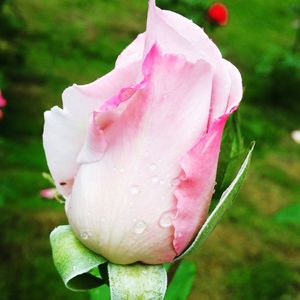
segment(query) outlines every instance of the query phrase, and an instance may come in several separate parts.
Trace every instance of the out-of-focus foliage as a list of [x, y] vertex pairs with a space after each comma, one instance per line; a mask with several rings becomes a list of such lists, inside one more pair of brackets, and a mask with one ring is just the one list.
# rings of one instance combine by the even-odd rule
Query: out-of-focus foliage
[[[5, 0], [0, 0], [0, 18], [1, 22], [0, 31], [0, 88], [3, 89], [9, 84], [9, 80], [18, 79], [20, 75], [22, 69], [21, 68], [24, 62], [24, 56], [22, 44], [22, 39], [25, 33], [24, 28], [24, 23], [22, 19], [18, 13], [18, 9], [14, 6], [12, 2]], [[16, 68], [17, 65], [20, 68]]]
[[289, 50], [275, 47], [271, 52], [267, 53], [262, 57], [260, 63], [256, 66], [257, 77], [261, 79], [262, 87], [262, 92], [260, 96], [261, 101], [270, 102], [271, 105], [290, 109], [294, 109], [300, 112], [300, 105], [294, 99], [300, 99], [300, 91], [299, 87], [300, 77], [300, 54]]
[[207, 21], [207, 17], [206, 12], [211, 2], [206, 0], [201, 1], [195, 0], [160, 0], [159, 3], [160, 7], [164, 8], [169, 10], [176, 11], [181, 14], [192, 20], [196, 23], [203, 26]]

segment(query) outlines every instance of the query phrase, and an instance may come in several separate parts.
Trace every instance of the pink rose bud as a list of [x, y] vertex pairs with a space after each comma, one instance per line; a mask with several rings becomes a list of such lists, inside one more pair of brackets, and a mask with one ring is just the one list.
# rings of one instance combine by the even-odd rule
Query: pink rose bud
[[44, 189], [40, 191], [40, 195], [42, 198], [49, 199], [54, 199], [56, 197], [57, 193], [57, 192], [56, 188], [46, 188], [48, 189]]
[[63, 92], [63, 109], [55, 107], [45, 113], [45, 123], [43, 141], [49, 168], [59, 191], [66, 197], [66, 214], [74, 232], [84, 245], [114, 263], [127, 264], [139, 261], [149, 264], [157, 264], [171, 261], [189, 245], [206, 219], [215, 183], [217, 165], [223, 129], [228, 116], [237, 108], [242, 96], [242, 85], [240, 73], [231, 63], [223, 59], [219, 49], [197, 25], [180, 15], [157, 8], [154, 0], [150, 0], [146, 32], [138, 36], [118, 57], [115, 67], [110, 73], [87, 85], [74, 85]]

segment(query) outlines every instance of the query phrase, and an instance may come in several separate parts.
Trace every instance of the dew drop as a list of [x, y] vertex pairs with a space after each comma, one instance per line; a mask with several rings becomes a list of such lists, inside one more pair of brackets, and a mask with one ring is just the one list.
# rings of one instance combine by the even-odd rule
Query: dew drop
[[89, 236], [90, 235], [86, 232], [82, 232], [81, 234], [81, 238], [85, 240], [87, 240]]
[[146, 223], [143, 221], [137, 221], [134, 226], [134, 232], [137, 234], [141, 234], [145, 231], [146, 227]]
[[165, 183], [165, 181], [163, 180], [161, 180], [159, 181], [160, 185], [164, 185]]
[[140, 190], [139, 186], [135, 185], [132, 185], [130, 188], [130, 193], [133, 195], [138, 195], [140, 191]]
[[156, 166], [153, 162], [152, 164], [150, 164], [149, 168], [151, 169], [149, 170], [153, 170], [152, 171], [156, 169]]
[[159, 220], [159, 225], [164, 228], [169, 227], [172, 225], [173, 213], [169, 211], [170, 212], [166, 212], [162, 214]]
[[180, 232], [178, 232], [177, 235], [178, 238], [182, 237], [184, 235]]
[[153, 176], [152, 178], [152, 182], [155, 183], [157, 183], [159, 180], [157, 176]]

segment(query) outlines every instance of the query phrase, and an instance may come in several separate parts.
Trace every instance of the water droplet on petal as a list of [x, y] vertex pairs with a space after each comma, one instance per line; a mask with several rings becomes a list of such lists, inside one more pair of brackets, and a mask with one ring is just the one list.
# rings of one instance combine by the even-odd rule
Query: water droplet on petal
[[163, 180], [161, 180], [159, 181], [160, 185], [164, 185], [165, 183], [165, 181]]
[[180, 232], [178, 232], [177, 235], [178, 238], [182, 237], [184, 235]]
[[130, 193], [133, 195], [135, 195], [139, 194], [140, 190], [139, 186], [136, 185], [132, 185], [130, 188]]
[[87, 240], [89, 236], [90, 235], [86, 232], [82, 232], [81, 234], [81, 238], [85, 240]]
[[157, 183], [159, 180], [157, 176], [153, 176], [152, 178], [152, 182], [155, 183]]
[[137, 221], [134, 226], [134, 232], [137, 234], [141, 234], [145, 231], [146, 227], [146, 223], [143, 221]]
[[153, 162], [152, 165], [151, 163], [149, 167], [150, 169], [151, 170], [155, 170], [156, 168], [156, 166]]
[[159, 220], [159, 225], [164, 228], [169, 227], [172, 225], [173, 215], [173, 213], [169, 211], [164, 213], [163, 213]]

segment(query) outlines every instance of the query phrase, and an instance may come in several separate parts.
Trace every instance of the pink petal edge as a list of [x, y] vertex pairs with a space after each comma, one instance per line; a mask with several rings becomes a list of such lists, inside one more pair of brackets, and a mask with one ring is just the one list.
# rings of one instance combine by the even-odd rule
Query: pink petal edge
[[230, 114], [224, 114], [214, 122], [207, 133], [201, 137], [197, 144], [184, 156], [181, 162], [182, 171], [179, 178], [180, 182], [177, 188], [174, 192], [174, 196], [176, 200], [177, 215], [173, 221], [174, 230], [174, 236], [173, 245], [178, 255], [186, 248], [206, 220], [209, 207], [214, 188], [220, 147], [224, 126]]

